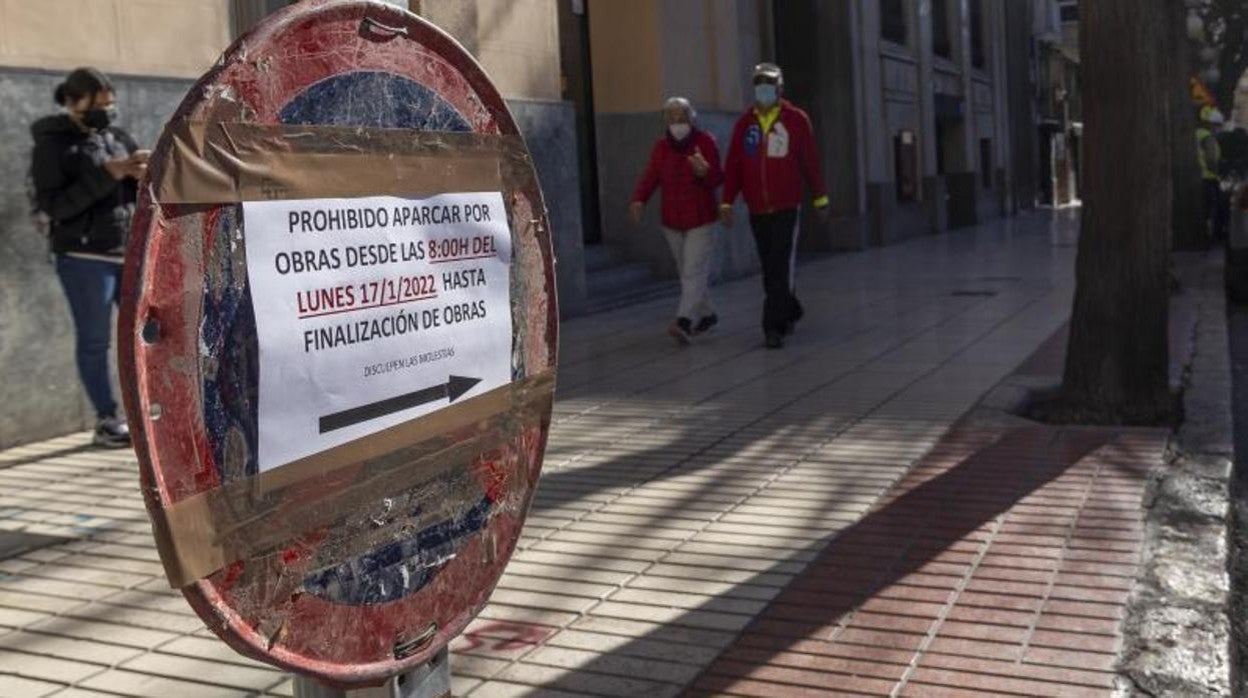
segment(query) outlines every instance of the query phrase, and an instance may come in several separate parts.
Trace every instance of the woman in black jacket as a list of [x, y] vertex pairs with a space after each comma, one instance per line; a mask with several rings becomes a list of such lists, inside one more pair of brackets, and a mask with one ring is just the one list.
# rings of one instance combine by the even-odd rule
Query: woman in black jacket
[[121, 447], [130, 444], [129, 428], [119, 414], [111, 387], [108, 364], [113, 306], [117, 303], [125, 241], [133, 213], [137, 181], [145, 171], [148, 152], [139, 150], [130, 135], [113, 125], [116, 117], [115, 94], [107, 76], [92, 68], [74, 70], [56, 90], [55, 99], [64, 112], [37, 120], [31, 128], [35, 143], [32, 170], [38, 208], [51, 219], [51, 246], [56, 258], [56, 270], [68, 300], [76, 331], [76, 359], [80, 377], [97, 414], [94, 442], [100, 446]]

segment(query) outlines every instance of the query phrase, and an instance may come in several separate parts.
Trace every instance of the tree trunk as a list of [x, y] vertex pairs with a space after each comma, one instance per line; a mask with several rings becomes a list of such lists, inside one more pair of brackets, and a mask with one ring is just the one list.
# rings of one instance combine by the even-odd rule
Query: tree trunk
[[1189, 81], [1195, 65], [1191, 43], [1187, 35], [1186, 22], [1187, 10], [1184, 3], [1172, 1], [1169, 5], [1169, 48], [1162, 52], [1173, 58], [1169, 95], [1171, 99], [1171, 143], [1173, 199], [1172, 222], [1175, 249], [1184, 250], [1201, 249], [1207, 245], [1203, 215], [1201, 175], [1196, 154], [1195, 133], [1198, 123], [1196, 109], [1192, 100]]
[[1146, 46], [1163, 47], [1171, 43], [1167, 0], [1092, 0], [1080, 4], [1085, 131], [1085, 176], [1083, 218], [1076, 265], [1076, 291], [1062, 393], [1063, 406], [1081, 421], [1145, 424], [1165, 420], [1172, 411], [1168, 377], [1168, 268], [1171, 210], [1170, 94], [1159, 86], [1174, 84], [1170, 68], [1175, 61], [1163, 51], [1139, 49]]

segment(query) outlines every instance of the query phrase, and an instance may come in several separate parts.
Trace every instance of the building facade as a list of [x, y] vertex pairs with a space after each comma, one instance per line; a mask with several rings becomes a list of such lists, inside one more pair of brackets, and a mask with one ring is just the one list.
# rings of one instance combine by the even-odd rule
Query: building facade
[[1038, 67], [1037, 83], [1038, 133], [1041, 160], [1040, 165], [1041, 188], [1039, 200], [1044, 205], [1063, 206], [1080, 200], [1080, 168], [1083, 119], [1082, 114], [1082, 92], [1079, 76], [1080, 65], [1078, 7], [1077, 0], [1061, 0], [1041, 6], [1043, 13], [1040, 19], [1042, 30], [1037, 33]]
[[57, 112], [52, 93], [68, 71], [87, 64], [108, 72], [116, 85], [122, 125], [142, 144], [151, 146], [167, 118], [195, 79], [211, 65], [231, 39], [231, 10], [223, 0], [0, 0], [0, 161], [0, 295], [0, 405], [4, 405], [0, 422], [0, 449], [61, 434], [92, 425], [96, 419], [79, 384], [73, 356], [73, 332], [69, 313], [46, 244], [31, 222], [26, 181], [33, 143], [29, 128], [37, 118]]
[[[861, 249], [969, 225], [1033, 205], [1036, 198], [1036, 6], [1049, 0], [783, 0], [715, 0], [684, 2], [591, 0], [570, 5], [587, 15], [585, 35], [577, 41], [589, 58], [592, 95], [564, 94], [578, 105], [581, 127], [591, 135], [581, 140], [582, 184], [591, 191], [585, 206], [584, 240], [587, 259], [624, 259], [647, 266], [652, 277], [669, 278], [674, 272], [652, 213], [641, 230], [632, 228], [623, 215], [633, 183], [662, 127], [657, 111], [665, 96], [685, 95], [698, 105], [702, 123], [726, 150], [732, 122], [750, 103], [749, 70], [759, 60], [777, 61], [786, 71], [786, 95], [809, 112], [815, 127], [834, 212], [833, 221], [822, 225], [807, 215], [800, 247], [805, 255]], [[743, 222], [722, 235], [714, 274], [727, 279], [756, 269], [749, 233]], [[591, 267], [587, 290], [610, 290]]]
[[[785, 68], [787, 96], [811, 114], [835, 214], [828, 224], [805, 219], [799, 253], [809, 255], [868, 248], [920, 235], [937, 234], [1032, 206], [1038, 197], [1042, 155], [1037, 128], [1040, 17], [1057, 7], [1048, 0], [386, 0], [422, 15], [451, 34], [480, 61], [507, 99], [533, 153], [549, 209], [555, 242], [562, 313], [580, 314], [670, 287], [675, 269], [659, 229], [656, 203], [641, 226], [629, 225], [626, 212], [634, 184], [663, 125], [658, 109], [668, 95], [685, 95], [697, 105], [701, 122], [726, 152], [733, 122], [751, 104], [750, 67], [767, 59]], [[44, 246], [29, 221], [25, 176], [31, 145], [29, 123], [55, 109], [51, 93], [66, 71], [83, 64], [99, 67], [115, 79], [125, 126], [141, 144], [151, 145], [180, 99], [230, 42], [286, 0], [0, 0], [0, 96], [7, 104], [0, 117], [0, 239], [8, 253], [0, 257], [0, 403], [11, 406], [0, 421], [0, 448], [82, 428], [91, 418], [73, 367], [70, 319]], [[755, 272], [757, 265], [746, 215], [738, 215], [736, 226], [719, 234], [713, 275], [721, 281]]]
[[[28, 129], [37, 118], [57, 111], [52, 92], [69, 70], [88, 64], [109, 73], [117, 90], [121, 123], [142, 146], [152, 146], [166, 121], [194, 83], [233, 41], [267, 14], [289, 3], [281, 0], [0, 0], [0, 126], [0, 298], [0, 404], [5, 405], [0, 423], [0, 449], [85, 428], [95, 422], [74, 368], [72, 324], [44, 239], [36, 233], [30, 215], [26, 178], [33, 143]], [[580, 185], [576, 170], [575, 117], [571, 104], [561, 99], [557, 0], [423, 0], [409, 5], [451, 33], [478, 58], [503, 93], [533, 151], [554, 228], [558, 229], [559, 293], [573, 299], [585, 296], [580, 236]], [[409, 7], [406, 0], [391, 3]]]

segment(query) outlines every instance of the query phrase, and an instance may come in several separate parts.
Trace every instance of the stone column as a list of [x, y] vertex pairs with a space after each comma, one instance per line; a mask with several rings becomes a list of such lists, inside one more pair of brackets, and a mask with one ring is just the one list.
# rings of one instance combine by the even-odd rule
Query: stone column
[[1006, 30], [1004, 0], [991, 0], [986, 6], [988, 29], [985, 37], [991, 41], [991, 67], [994, 84], [994, 114], [996, 137], [994, 144], [994, 183], [997, 188], [1001, 215], [1006, 215], [1016, 207], [1013, 198], [1012, 153], [1010, 145], [1014, 137], [1009, 115], [1009, 74], [1007, 68], [1005, 40], [1007, 35]]
[[933, 37], [931, 19], [932, 5], [930, 0], [917, 0], [914, 4], [914, 24], [916, 33], [918, 64], [918, 84], [920, 112], [920, 163], [922, 178], [921, 196], [925, 204], [929, 223], [935, 232], [947, 231], [947, 210], [946, 191], [943, 179], [937, 172], [937, 142], [935, 101], [936, 81], [934, 68]]

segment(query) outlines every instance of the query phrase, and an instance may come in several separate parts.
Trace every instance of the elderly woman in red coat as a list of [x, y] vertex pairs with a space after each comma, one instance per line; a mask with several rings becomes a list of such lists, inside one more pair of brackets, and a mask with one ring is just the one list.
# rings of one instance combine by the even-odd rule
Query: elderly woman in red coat
[[676, 318], [668, 332], [681, 344], [688, 344], [691, 336], [703, 333], [714, 327], [718, 320], [709, 295], [709, 275], [714, 243], [714, 224], [718, 218], [716, 191], [723, 178], [717, 145], [713, 137], [696, 126], [696, 112], [688, 100], [679, 96], [667, 99], [663, 111], [666, 129], [653, 148], [648, 165], [637, 185], [630, 207], [630, 216], [635, 224], [640, 223], [645, 204], [657, 188], [661, 190], [661, 221], [664, 233], [674, 256], [680, 276], [681, 295]]

